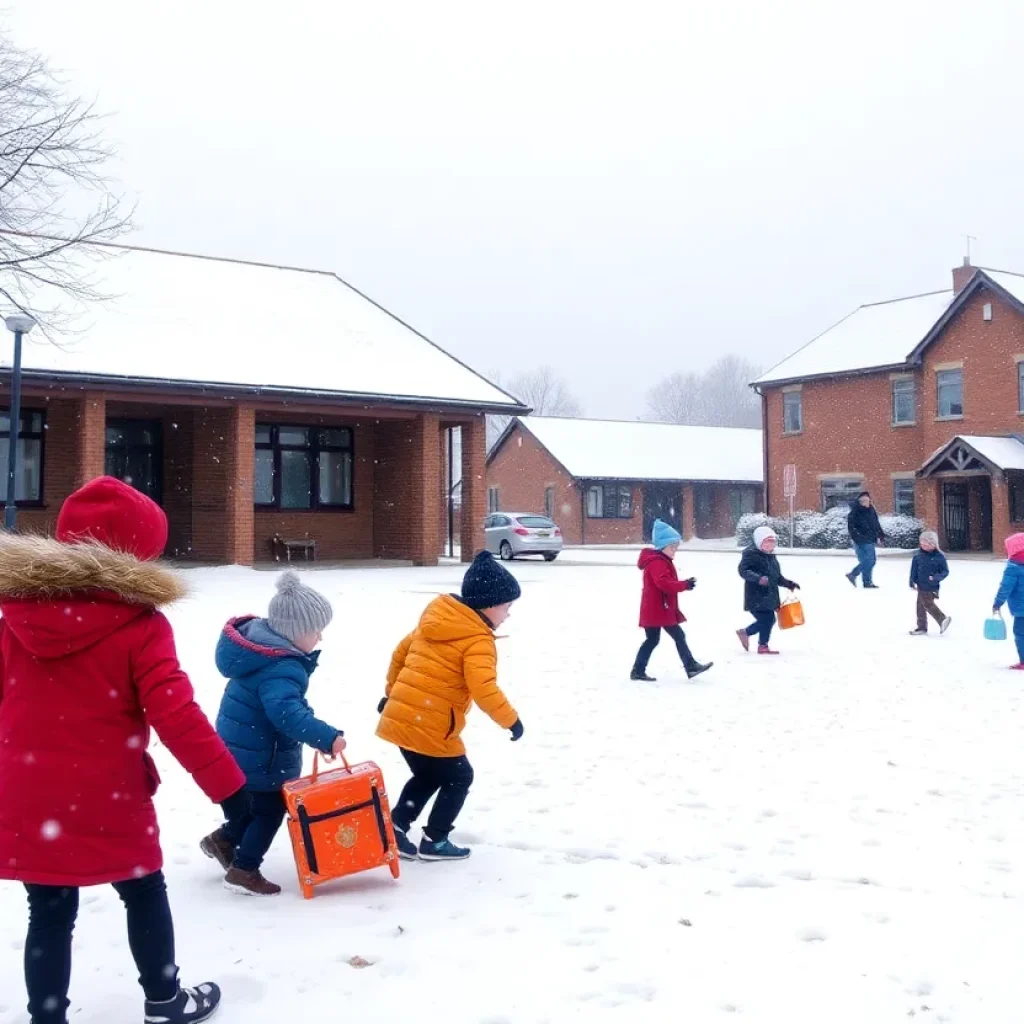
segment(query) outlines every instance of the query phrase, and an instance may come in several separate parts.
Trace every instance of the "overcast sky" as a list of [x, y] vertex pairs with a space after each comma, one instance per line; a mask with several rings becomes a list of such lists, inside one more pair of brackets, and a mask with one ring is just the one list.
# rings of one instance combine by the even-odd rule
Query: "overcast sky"
[[569, 380], [589, 416], [632, 417], [642, 413], [646, 388], [674, 370], [699, 369], [728, 351], [771, 365], [861, 303], [945, 287], [971, 233], [978, 264], [1024, 272], [1024, 63], [1019, 56], [1024, 10], [1021, 0], [857, 0], [745, 0], [473, 2], [361, 0], [184, 0], [158, 5], [122, 0], [8, 0], [3, 18], [17, 43], [43, 53], [105, 111], [124, 189], [138, 199], [138, 242], [153, 246], [334, 270], [479, 370], [513, 371], [548, 362]]

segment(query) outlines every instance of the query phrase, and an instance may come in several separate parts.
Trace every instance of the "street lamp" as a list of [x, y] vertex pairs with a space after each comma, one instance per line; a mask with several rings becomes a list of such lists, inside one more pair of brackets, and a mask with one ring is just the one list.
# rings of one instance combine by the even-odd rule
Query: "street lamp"
[[16, 527], [16, 483], [18, 442], [20, 431], [21, 374], [22, 338], [32, 330], [37, 323], [31, 316], [22, 312], [5, 317], [5, 325], [14, 335], [14, 354], [11, 383], [11, 398], [9, 416], [8, 474], [4, 524], [6, 530], [13, 531]]

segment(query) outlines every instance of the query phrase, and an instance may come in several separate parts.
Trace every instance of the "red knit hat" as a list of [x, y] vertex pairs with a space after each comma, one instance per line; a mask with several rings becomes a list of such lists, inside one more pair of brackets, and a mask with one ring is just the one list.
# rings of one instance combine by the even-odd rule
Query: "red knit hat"
[[56, 537], [60, 542], [94, 541], [112, 549], [130, 554], [143, 561], [158, 558], [167, 544], [168, 528], [166, 515], [155, 502], [130, 486], [112, 477], [101, 477], [91, 481], [67, 498], [60, 511], [57, 522]]

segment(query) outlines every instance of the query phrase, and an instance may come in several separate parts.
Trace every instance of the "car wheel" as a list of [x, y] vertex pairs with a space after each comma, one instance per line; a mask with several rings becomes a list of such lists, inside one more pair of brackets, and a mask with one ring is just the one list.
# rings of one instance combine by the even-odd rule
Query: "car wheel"
[[556, 553], [547, 553], [543, 555], [545, 562], [552, 562], [556, 560], [559, 554]]
[[499, 550], [500, 558], [504, 561], [509, 561], [513, 560], [514, 556], [513, 550], [511, 544], [507, 541], [502, 541]]

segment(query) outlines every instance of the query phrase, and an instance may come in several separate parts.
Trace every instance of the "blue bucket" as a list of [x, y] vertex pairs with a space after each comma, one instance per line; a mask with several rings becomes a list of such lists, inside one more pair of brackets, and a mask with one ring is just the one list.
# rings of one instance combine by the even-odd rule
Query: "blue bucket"
[[985, 620], [984, 627], [984, 636], [986, 640], [1002, 641], [1007, 639], [1007, 629], [1006, 624], [1002, 617], [994, 616]]

